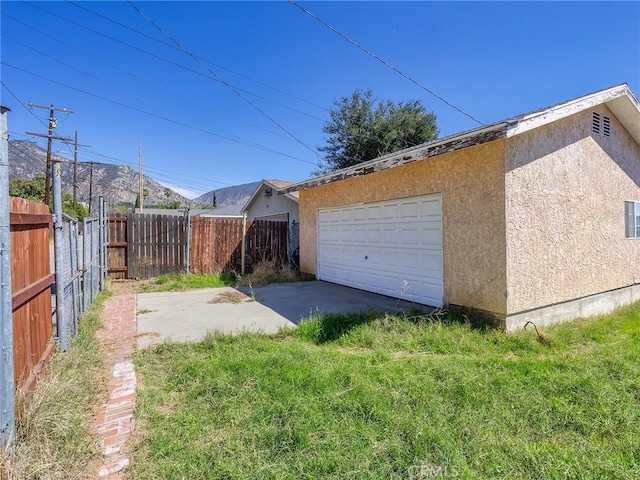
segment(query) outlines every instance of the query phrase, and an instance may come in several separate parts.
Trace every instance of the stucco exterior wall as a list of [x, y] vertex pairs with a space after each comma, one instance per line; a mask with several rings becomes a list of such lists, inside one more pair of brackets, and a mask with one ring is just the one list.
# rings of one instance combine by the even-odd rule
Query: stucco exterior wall
[[[604, 104], [595, 108], [508, 139], [505, 146], [506, 232], [507, 254], [507, 308], [509, 315], [631, 285], [635, 276], [640, 277], [640, 239], [625, 239], [624, 202], [630, 200], [640, 201], [640, 148]], [[611, 137], [591, 133], [591, 111], [597, 111], [611, 118]]]
[[317, 210], [321, 208], [380, 201], [442, 192], [444, 268], [444, 303], [468, 306], [504, 315], [506, 311], [505, 288], [506, 284], [505, 273], [506, 262], [504, 196], [504, 141], [496, 141], [363, 176], [355, 177], [300, 191], [300, 252], [301, 270], [306, 273], [317, 274]]
[[287, 221], [287, 212], [289, 221], [299, 222], [298, 203], [293, 201], [285, 195], [280, 195], [274, 191], [270, 197], [264, 197], [265, 186], [263, 184], [257, 196], [247, 210], [247, 218], [252, 219], [262, 217], [269, 217], [268, 220]]

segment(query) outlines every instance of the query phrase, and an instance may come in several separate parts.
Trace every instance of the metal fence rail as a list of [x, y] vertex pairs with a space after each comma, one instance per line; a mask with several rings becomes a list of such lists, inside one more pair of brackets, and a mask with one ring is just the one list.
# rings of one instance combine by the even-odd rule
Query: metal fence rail
[[84, 305], [85, 310], [93, 302], [100, 288], [102, 271], [100, 262], [101, 256], [100, 245], [100, 218], [90, 218], [84, 220], [83, 239], [83, 263], [84, 275], [83, 279]]
[[[94, 301], [98, 293], [103, 287], [105, 269], [102, 263], [106, 258], [103, 253], [105, 234], [103, 230], [105, 223], [102, 217], [83, 219], [83, 229], [82, 242], [79, 241], [78, 220], [63, 214], [63, 219], [60, 252], [56, 252], [56, 258], [61, 264], [56, 264], [57, 288], [61, 288], [63, 308], [56, 308], [56, 321], [59, 321], [58, 332], [59, 346], [64, 350], [68, 347], [68, 343], [78, 333], [78, 323], [81, 315]], [[58, 318], [59, 310], [63, 314]]]

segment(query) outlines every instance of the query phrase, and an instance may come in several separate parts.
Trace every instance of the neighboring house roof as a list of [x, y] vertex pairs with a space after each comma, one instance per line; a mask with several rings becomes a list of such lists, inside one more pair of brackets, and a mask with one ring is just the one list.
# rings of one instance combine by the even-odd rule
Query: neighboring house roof
[[[271, 179], [269, 180], [264, 179], [256, 189], [251, 197], [247, 201], [240, 211], [246, 212], [255, 200], [260, 197], [260, 193], [263, 187], [271, 188], [274, 192], [279, 192], [283, 189], [295, 184], [292, 182]], [[284, 193], [286, 194], [284, 195], [297, 204], [299, 195], [297, 191]]]
[[542, 126], [604, 103], [640, 145], [640, 103], [626, 83], [565, 102], [500, 121], [399, 151], [318, 177], [281, 188], [281, 193], [287, 194], [344, 179], [376, 172], [438, 155], [497, 140], [511, 137]]
[[230, 216], [232, 217], [235, 216], [241, 217], [242, 215], [243, 208], [241, 204], [233, 204], [210, 209], [202, 210], [199, 209], [195, 215], [215, 217]]

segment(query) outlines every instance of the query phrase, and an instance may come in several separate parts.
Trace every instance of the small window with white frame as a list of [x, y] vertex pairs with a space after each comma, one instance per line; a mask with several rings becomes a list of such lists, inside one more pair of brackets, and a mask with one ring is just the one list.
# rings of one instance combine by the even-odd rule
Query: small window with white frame
[[632, 201], [625, 201], [625, 234], [626, 238], [640, 238], [640, 202]]

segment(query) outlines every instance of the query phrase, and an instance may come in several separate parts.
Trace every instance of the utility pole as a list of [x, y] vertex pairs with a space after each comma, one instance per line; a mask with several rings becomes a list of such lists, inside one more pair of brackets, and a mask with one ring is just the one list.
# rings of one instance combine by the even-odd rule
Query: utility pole
[[52, 104], [48, 107], [29, 103], [28, 106], [32, 108], [38, 108], [49, 109], [49, 114], [48, 133], [47, 135], [25, 132], [28, 134], [48, 138], [47, 147], [47, 158], [46, 162], [44, 203], [50, 206], [51, 173], [52, 140], [55, 139], [67, 141], [71, 141], [72, 139], [65, 137], [61, 137], [53, 136], [53, 131], [56, 126], [57, 122], [54, 116], [54, 112], [58, 111], [70, 114], [74, 113], [73, 111], [65, 108], [57, 108]]
[[73, 181], [73, 204], [74, 212], [76, 212], [77, 198], [77, 172], [78, 160], [77, 156], [78, 152], [78, 146], [86, 147], [90, 147], [90, 145], [78, 145], [78, 133], [76, 129], [75, 134], [74, 158]]
[[144, 199], [144, 189], [143, 184], [144, 186], [143, 171], [143, 159], [141, 141], [140, 139], [139, 144], [139, 192], [140, 206], [139, 213], [141, 214], [143, 213]]

